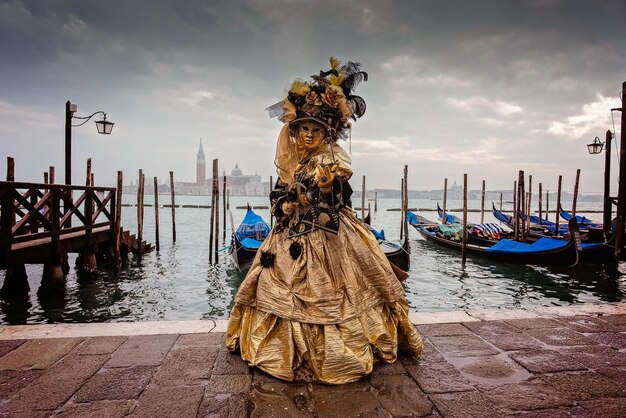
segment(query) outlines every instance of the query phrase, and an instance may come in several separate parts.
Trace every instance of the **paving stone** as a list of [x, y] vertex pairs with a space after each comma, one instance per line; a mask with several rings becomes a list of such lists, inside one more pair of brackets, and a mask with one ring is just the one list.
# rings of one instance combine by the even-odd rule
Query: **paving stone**
[[585, 333], [608, 332], [619, 332], [619, 327], [599, 317], [593, 316], [573, 316], [569, 317], [558, 318], [557, 320], [567, 327], [578, 332]]
[[467, 328], [475, 334], [480, 336], [487, 335], [510, 334], [515, 333], [519, 333], [523, 332], [519, 329], [502, 321], [477, 321], [475, 322], [469, 322], [462, 324]]
[[584, 351], [577, 347], [567, 347], [559, 348], [559, 351], [568, 357], [592, 369], [610, 366], [626, 366], [626, 352], [621, 352], [607, 346], [600, 345], [598, 346], [592, 346], [584, 347]]
[[111, 354], [123, 344], [128, 338], [123, 336], [108, 336], [106, 337], [94, 337], [88, 338], [75, 348], [74, 353], [82, 355], [107, 354]]
[[[211, 376], [211, 372], [213, 368], [219, 351], [218, 347], [201, 347], [189, 346], [176, 349], [172, 349], [163, 362], [154, 377], [152, 383], [159, 386], [172, 386], [201, 385], [203, 380], [206, 383]], [[193, 364], [193, 368], [188, 366]]]
[[58, 361], [25, 389], [19, 392], [0, 407], [0, 412], [8, 412], [46, 410], [55, 410], [65, 403], [91, 376], [97, 372], [108, 359], [107, 355], [82, 356], [76, 355], [69, 355]]
[[79, 338], [51, 338], [49, 339], [39, 339], [29, 340], [0, 358], [0, 370], [40, 369], [44, 369], [50, 366], [68, 353], [83, 340]]
[[618, 330], [622, 332], [626, 332], [626, 314], [621, 314], [617, 315], [613, 315], [603, 316], [603, 319], [612, 324], [616, 326]]
[[111, 356], [111, 358], [107, 364], [107, 367], [153, 366], [158, 366], [163, 360], [176, 341], [178, 335], [148, 335], [146, 336], [130, 336]]
[[393, 375], [408, 374], [402, 363], [398, 360], [394, 361], [396, 362], [390, 363], [379, 363], [375, 364], [373, 370], [372, 375]]
[[310, 392], [316, 392], [335, 391], [339, 390], [354, 391], [367, 391], [371, 390], [371, 386], [368, 378], [364, 378], [357, 381], [344, 384], [340, 385], [331, 385], [314, 382], [308, 383], [308, 387]]
[[253, 379], [251, 374], [247, 374], [243, 375], [212, 375], [206, 386], [206, 390], [207, 394], [225, 394], [223, 393], [233, 394], [245, 392], [246, 394], [251, 388]]
[[0, 373], [0, 399], [7, 399], [28, 385], [43, 374], [44, 370], [2, 370]]
[[478, 337], [473, 335], [468, 335], [466, 336], [453, 336], [431, 337], [430, 340], [439, 351], [446, 356], [460, 357], [494, 355], [498, 353], [498, 351], [490, 345]]
[[570, 418], [574, 417], [579, 418], [592, 418], [597, 417], [581, 406], [574, 406], [576, 407], [549, 409], [545, 409], [529, 411], [519, 411], [507, 414], [507, 418]]
[[23, 344], [26, 340], [0, 340], [0, 357], [1, 357]]
[[108, 401], [99, 401], [87, 403], [70, 403], [54, 414], [55, 418], [89, 417], [90, 418], [122, 418], [129, 414], [134, 407], [135, 401], [133, 400], [110, 400]]
[[465, 418], [470, 417], [493, 418], [500, 418], [504, 415], [494, 404], [481, 393], [475, 390], [473, 391], [465, 392], [449, 393], [430, 395], [430, 398], [443, 416], [447, 418]]
[[171, 386], [169, 387], [148, 387], [143, 393], [138, 401], [137, 405], [130, 417], [143, 417], [150, 418], [157, 417], [161, 418], [170, 417], [174, 418], [187, 417], [196, 417], [199, 407], [203, 399], [204, 391], [204, 387], [196, 386], [177, 387]]
[[249, 401], [249, 397], [247, 393], [240, 393], [236, 394], [227, 394], [207, 395], [206, 394], [198, 411], [198, 418], [214, 418], [218, 417], [229, 418], [239, 418], [248, 416]]
[[583, 372], [576, 372], [562, 373], [541, 376], [542, 380], [561, 391], [568, 394], [577, 400], [587, 400], [596, 398], [611, 397], [621, 397], [626, 396], [626, 386], [619, 386], [615, 384], [615, 381], [594, 371], [587, 371]]
[[588, 337], [594, 340], [613, 348], [618, 349], [616, 350], [626, 349], [626, 333], [606, 332], [602, 332], [598, 333], [588, 334]]
[[336, 390], [317, 392], [312, 393], [315, 404], [315, 410], [318, 417], [323, 418], [343, 418], [347, 416], [355, 416], [379, 417], [392, 418], [391, 414], [383, 408], [377, 397], [375, 392], [371, 390], [363, 391], [356, 391], [342, 390], [339, 385]]
[[136, 367], [118, 368], [106, 368], [102, 369], [88, 380], [75, 395], [76, 402], [87, 402], [103, 400], [112, 400], [137, 399], [149, 382], [156, 369], [154, 366], [134, 366]]
[[249, 373], [250, 368], [248, 366], [241, 358], [238, 354], [234, 354], [230, 352], [224, 348], [219, 350], [218, 355], [213, 368], [213, 374], [245, 374]]
[[612, 379], [623, 387], [626, 387], [626, 367], [612, 367], [608, 368], [600, 368], [596, 369], [597, 372]]
[[534, 350], [530, 351], [522, 351], [510, 354], [509, 356], [528, 370], [533, 373], [551, 373], [564, 371], [585, 370], [585, 366], [577, 361], [554, 350]]
[[407, 365], [406, 368], [413, 379], [415, 379], [422, 390], [427, 393], [438, 393], [473, 390], [473, 387], [467, 379], [455, 368], [451, 364], [446, 362], [440, 363], [433, 363], [421, 365]]
[[3, 418], [49, 418], [54, 416], [54, 411], [50, 410], [51, 411], [47, 411], [19, 411], [7, 413], [0, 412], [0, 417]]
[[175, 348], [190, 347], [225, 347], [225, 333], [198, 333], [196, 334], [184, 334], [179, 337], [175, 344]]
[[438, 351], [430, 341], [424, 339], [424, 346], [423, 351], [420, 357], [411, 356], [404, 354], [399, 354], [398, 358], [403, 365], [414, 364], [421, 364], [435, 362], [442, 362], [446, 361], [444, 356]]
[[499, 335], [495, 334], [485, 335], [481, 335], [482, 338], [500, 349], [507, 351], [527, 350], [538, 349], [544, 347], [544, 344], [525, 333], [504, 333]]
[[502, 321], [482, 321], [478, 322], [470, 322], [463, 324], [479, 336], [488, 342], [503, 350], [509, 351], [529, 349], [537, 349], [543, 347], [543, 344], [527, 334], [523, 333], [520, 329]]
[[550, 346], [566, 346], [597, 345], [597, 342], [577, 332], [564, 327], [559, 328], [533, 329], [525, 331], [534, 338]]
[[272, 383], [283, 382], [283, 381], [257, 368], [251, 368], [253, 378], [252, 385], [261, 385], [265, 383]]
[[573, 407], [575, 404], [571, 396], [556, 389], [552, 386], [538, 379], [528, 381], [494, 386], [480, 386], [479, 390], [485, 394], [494, 404], [504, 410], [519, 410], [526, 411], [531, 410], [564, 407]]
[[253, 387], [249, 393], [250, 397], [250, 403], [251, 417], [292, 417], [299, 416], [312, 417], [315, 406], [312, 397], [305, 384], [299, 384], [280, 382], [274, 383], [267, 383]]
[[473, 357], [463, 359], [463, 363], [454, 363], [461, 372], [463, 376], [470, 380], [484, 385], [491, 384], [491, 385], [523, 381], [533, 377], [530, 373], [505, 355], [497, 355], [499, 356]]
[[547, 318], [521, 318], [519, 319], [505, 319], [504, 322], [522, 330], [533, 329], [552, 328], [556, 328], [563, 327], [563, 324], [555, 320]]
[[381, 375], [377, 376], [373, 376], [370, 382], [371, 386], [377, 391], [377, 398], [383, 408], [393, 416], [425, 416], [431, 413], [433, 405], [428, 398], [411, 378], [405, 375]]
[[594, 417], [613, 418], [623, 418], [626, 414], [626, 398], [605, 398], [600, 400], [586, 401], [581, 403], [582, 407], [589, 411]]
[[473, 333], [462, 325], [457, 323], [441, 323], [439, 324], [424, 324], [416, 326], [421, 335], [425, 337], [438, 336], [470, 335]]

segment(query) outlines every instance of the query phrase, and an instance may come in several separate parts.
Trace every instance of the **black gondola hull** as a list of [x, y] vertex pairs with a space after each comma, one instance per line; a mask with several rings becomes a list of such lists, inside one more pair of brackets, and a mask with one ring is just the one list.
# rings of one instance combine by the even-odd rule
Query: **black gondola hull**
[[234, 234], [230, 248], [230, 254], [235, 264], [239, 271], [243, 271], [250, 267], [259, 249], [253, 248], [244, 247]]
[[[466, 254], [486, 258], [508, 263], [537, 265], [546, 266], [573, 266], [577, 264], [579, 259], [576, 243], [576, 238], [578, 235], [575, 222], [569, 226], [573, 233], [565, 246], [557, 249], [525, 253], [523, 252], [508, 252], [488, 251], [488, 247], [471, 244], [466, 244]], [[424, 239], [440, 246], [461, 252], [462, 247], [462, 243], [435, 235], [435, 233], [417, 225], [412, 225]]]

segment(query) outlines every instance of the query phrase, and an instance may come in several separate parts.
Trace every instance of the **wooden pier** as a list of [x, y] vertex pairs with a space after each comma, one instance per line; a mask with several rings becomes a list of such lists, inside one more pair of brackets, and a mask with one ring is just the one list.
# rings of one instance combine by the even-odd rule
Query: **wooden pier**
[[0, 183], [0, 269], [7, 270], [2, 291], [2, 297], [22, 296], [28, 292], [28, 284], [24, 264], [44, 264], [42, 283], [45, 287], [53, 289], [64, 288], [64, 274], [68, 272], [67, 253], [78, 253], [77, 268], [79, 276], [88, 277], [95, 274], [98, 260], [106, 262], [122, 259], [130, 252], [145, 252], [150, 250], [150, 245], [139, 241], [119, 225], [120, 217], [116, 216], [121, 198], [116, 188], [87, 186], [30, 183], [8, 181]]

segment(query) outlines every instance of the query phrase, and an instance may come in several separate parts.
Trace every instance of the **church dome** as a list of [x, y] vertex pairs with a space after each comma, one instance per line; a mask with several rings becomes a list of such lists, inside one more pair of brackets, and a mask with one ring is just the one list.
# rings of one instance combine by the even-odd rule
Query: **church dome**
[[236, 164], [235, 168], [233, 168], [231, 172], [231, 176], [240, 176], [242, 175], [242, 171], [238, 166], [238, 164]]

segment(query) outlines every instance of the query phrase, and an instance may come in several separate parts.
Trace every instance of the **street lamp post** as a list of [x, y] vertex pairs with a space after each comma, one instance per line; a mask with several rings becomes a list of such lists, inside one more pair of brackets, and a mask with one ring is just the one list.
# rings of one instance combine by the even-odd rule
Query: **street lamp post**
[[[99, 134], [110, 134], [112, 130], [114, 123], [106, 119], [106, 113], [102, 111], [98, 111], [88, 116], [84, 117], [75, 116], [74, 114], [77, 110], [77, 105], [72, 103], [68, 100], [66, 103], [65, 137], [65, 185], [71, 185], [71, 151], [72, 127], [76, 127], [81, 126], [88, 122], [92, 117], [98, 114], [101, 114], [103, 118], [95, 122]], [[84, 121], [80, 123], [72, 126], [72, 120], [77, 118]]]
[[604, 143], [601, 142], [597, 136], [592, 143], [586, 145], [590, 154], [600, 154], [604, 149], [605, 153], [604, 191], [603, 200], [603, 230], [606, 241], [610, 238], [611, 230], [611, 224], [612, 204], [610, 196], [610, 173], [611, 159], [610, 154], [611, 148], [612, 134], [611, 130], [607, 130]]

